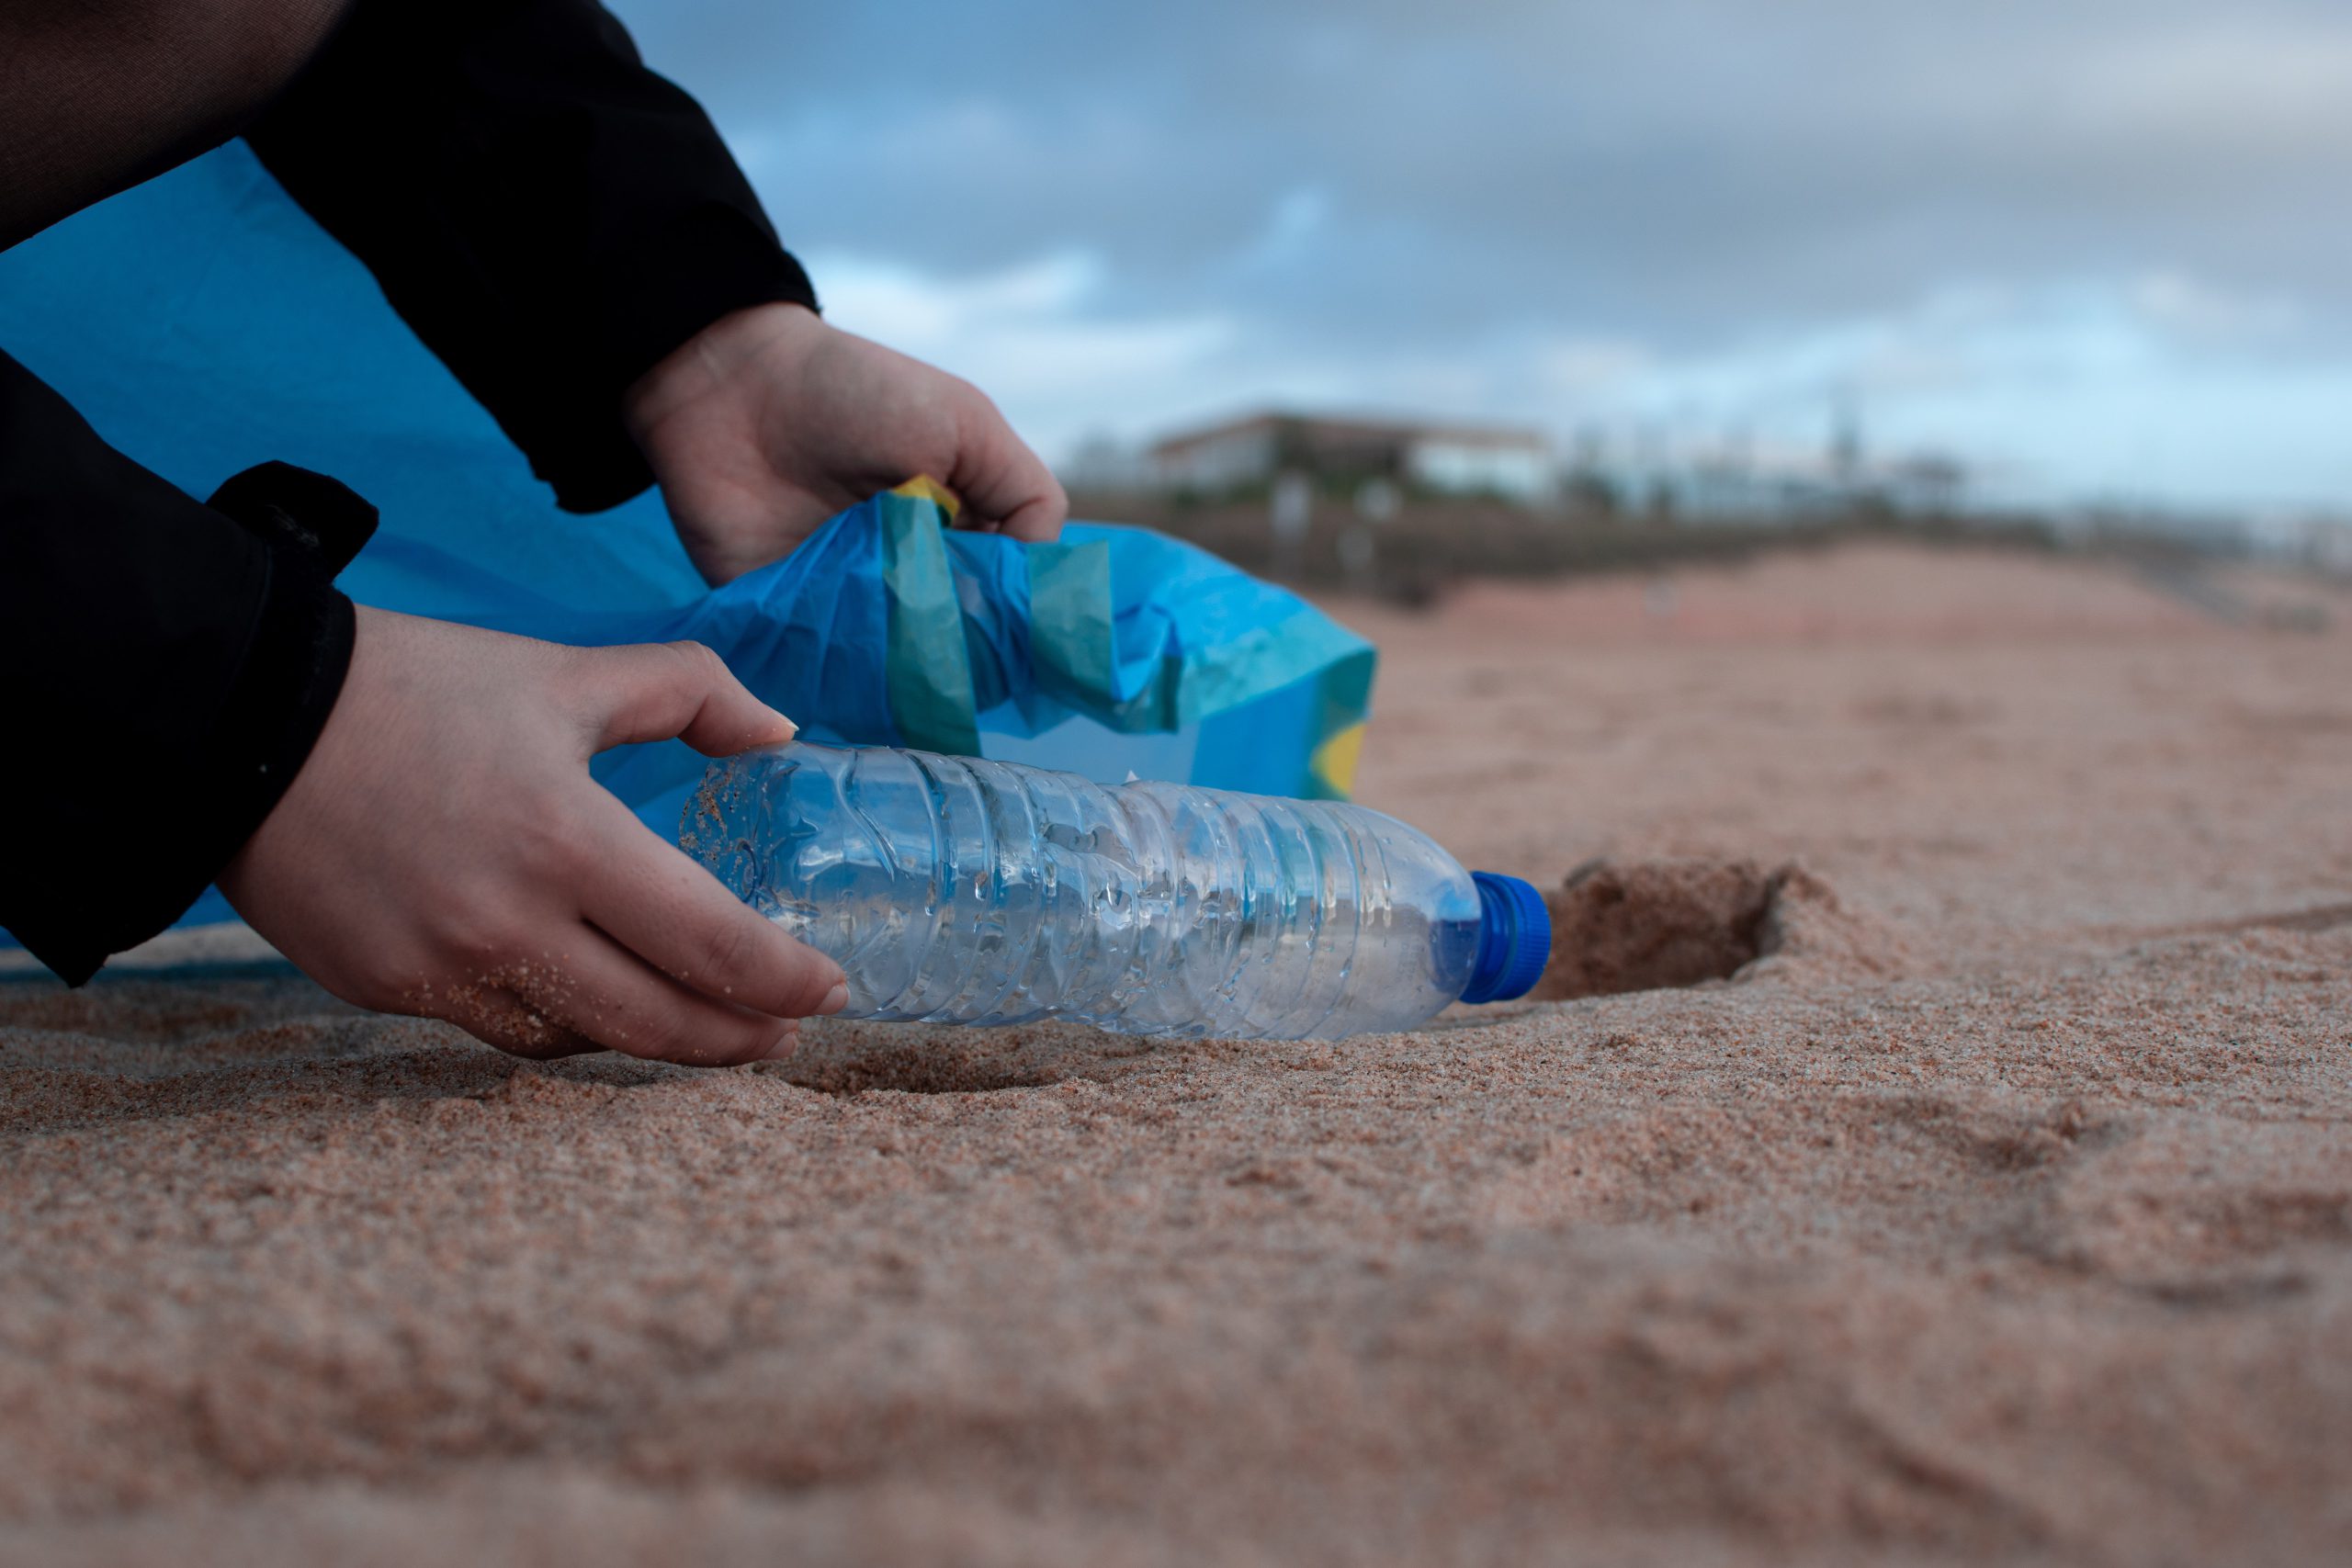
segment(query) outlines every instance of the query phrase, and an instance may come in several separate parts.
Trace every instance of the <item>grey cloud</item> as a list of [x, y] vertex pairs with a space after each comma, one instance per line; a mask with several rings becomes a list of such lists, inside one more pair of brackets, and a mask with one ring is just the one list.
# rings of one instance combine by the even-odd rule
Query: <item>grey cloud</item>
[[[1895, 5], [1887, 0], [1659, 0], [1615, 5], [1204, 4], [1179, 8], [1036, 3], [779, 7], [764, 0], [622, 5], [652, 61], [698, 92], [747, 150], [781, 222], [799, 245], [893, 255], [937, 272], [981, 272], [1074, 245], [1105, 255], [1118, 310], [1230, 309], [1301, 341], [1428, 341], [1528, 326], [1697, 344], [1763, 323], [1898, 307], [1951, 280], [2181, 271], [2229, 289], [2294, 296], [2326, 312], [2346, 303], [2344, 149], [2352, 144], [2352, 15], [2321, 4]], [[1326, 212], [1279, 257], [1264, 250], [1280, 211], [1301, 192], [1317, 192]]]

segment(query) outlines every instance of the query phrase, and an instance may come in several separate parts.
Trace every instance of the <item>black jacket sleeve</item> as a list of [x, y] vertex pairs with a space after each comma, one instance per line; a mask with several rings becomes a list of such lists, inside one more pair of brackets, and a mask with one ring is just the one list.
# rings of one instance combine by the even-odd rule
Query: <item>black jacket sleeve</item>
[[245, 136], [296, 201], [371, 268], [392, 305], [501, 423], [568, 510], [593, 511], [616, 504], [650, 485], [652, 476], [621, 423], [628, 385], [705, 326], [738, 308], [780, 300], [816, 305], [806, 274], [780, 245], [748, 184], [694, 99], [642, 65], [622, 26], [592, 0], [362, 0], [326, 49]]
[[[689, 97], [643, 67], [621, 27], [591, 0], [359, 0], [327, 47], [246, 135], [296, 200], [371, 267], [391, 303], [483, 403], [573, 511], [616, 505], [651, 481], [620, 417], [628, 383], [713, 320], [751, 304], [815, 299], [708, 121]], [[0, 692], [11, 739], [0, 779], [0, 924], [72, 984], [86, 979], [110, 953], [155, 933], [186, 908], [272, 809], [324, 727], [353, 652], [354, 610], [330, 581], [374, 526], [373, 508], [334, 481], [274, 463], [236, 477], [203, 504], [109, 448], [49, 387], [0, 354]]]
[[157, 932], [188, 906], [273, 807], [308, 754], [338, 694], [353, 648], [354, 609], [330, 581], [374, 527], [374, 509], [334, 481], [277, 463], [236, 476], [205, 505], [108, 447], [58, 394], [0, 353], [0, 693], [5, 698], [8, 761], [0, 778], [0, 924], [70, 984], [85, 981], [109, 954]]

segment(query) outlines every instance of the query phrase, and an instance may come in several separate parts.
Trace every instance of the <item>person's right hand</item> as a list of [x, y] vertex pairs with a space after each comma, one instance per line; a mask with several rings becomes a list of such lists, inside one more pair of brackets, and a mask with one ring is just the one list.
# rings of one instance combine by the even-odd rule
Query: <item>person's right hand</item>
[[291, 787], [219, 879], [225, 895], [250, 925], [328, 990], [364, 1008], [442, 1018], [511, 1053], [541, 1058], [606, 1047], [640, 1056], [713, 1066], [786, 1055], [802, 1016], [838, 1010], [847, 998], [839, 967], [757, 915], [590, 778], [588, 758], [615, 744], [679, 737], [710, 756], [789, 739], [793, 726], [742, 688], [710, 649], [693, 643], [578, 649], [361, 607], [350, 673], [323, 732]]

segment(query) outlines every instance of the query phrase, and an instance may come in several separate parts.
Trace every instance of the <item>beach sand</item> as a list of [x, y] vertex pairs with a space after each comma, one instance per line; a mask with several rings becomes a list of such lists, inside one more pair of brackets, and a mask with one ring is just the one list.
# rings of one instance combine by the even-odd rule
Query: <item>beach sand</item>
[[1359, 797], [1428, 827], [1466, 859], [1554, 887], [1566, 943], [1539, 1000], [1453, 1012], [1425, 1031], [1331, 1045], [1144, 1044], [1064, 1027], [965, 1033], [820, 1023], [791, 1064], [706, 1074], [599, 1056], [539, 1066], [500, 1057], [446, 1027], [358, 1014], [268, 967], [0, 988], [0, 1558], [22, 1562], [1118, 1563], [2340, 1562], [2352, 1555], [2352, 595], [2236, 572], [2198, 604], [2112, 567], [2007, 555], [1864, 547], [1670, 579], [1466, 587], [1430, 615], [1344, 604], [1386, 660]]

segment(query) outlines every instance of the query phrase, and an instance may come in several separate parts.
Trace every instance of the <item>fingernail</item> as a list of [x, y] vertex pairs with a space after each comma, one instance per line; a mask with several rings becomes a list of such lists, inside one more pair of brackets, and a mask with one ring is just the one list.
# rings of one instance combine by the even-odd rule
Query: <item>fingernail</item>
[[818, 1010], [819, 1014], [831, 1014], [839, 1011], [846, 1006], [849, 994], [845, 981], [836, 983], [831, 989]]
[[797, 725], [786, 716], [770, 706], [768, 710], [786, 731], [784, 739], [789, 740], [797, 735]]
[[786, 1032], [784, 1035], [760, 1060], [766, 1061], [779, 1061], [790, 1058], [797, 1051], [798, 1041], [798, 1032], [797, 1027]]

